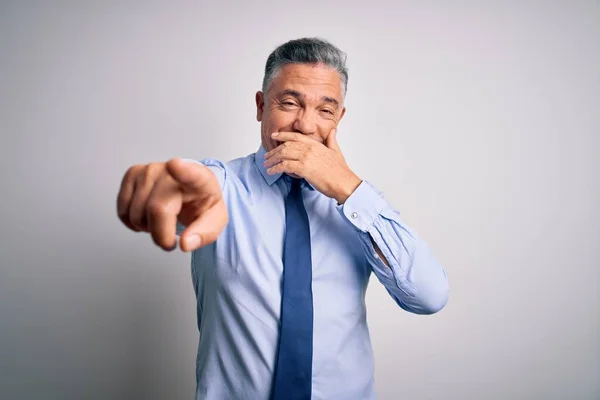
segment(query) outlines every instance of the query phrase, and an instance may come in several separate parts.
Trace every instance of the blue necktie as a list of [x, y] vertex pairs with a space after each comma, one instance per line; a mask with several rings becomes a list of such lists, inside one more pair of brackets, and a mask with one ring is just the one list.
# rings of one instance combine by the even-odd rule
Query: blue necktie
[[311, 396], [312, 372], [313, 328], [312, 273], [309, 220], [303, 203], [301, 187], [302, 180], [291, 178], [291, 188], [285, 202], [286, 220], [286, 228], [283, 258], [283, 274], [280, 334], [272, 400], [309, 400]]

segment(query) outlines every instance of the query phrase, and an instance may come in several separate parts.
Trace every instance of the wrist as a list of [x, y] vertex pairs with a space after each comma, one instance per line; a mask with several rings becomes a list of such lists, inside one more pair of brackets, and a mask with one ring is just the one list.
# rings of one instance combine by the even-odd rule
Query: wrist
[[362, 183], [362, 179], [360, 179], [357, 175], [353, 174], [347, 179], [343, 180], [340, 184], [339, 188], [336, 192], [334, 197], [340, 205], [345, 203], [346, 201], [358, 187]]

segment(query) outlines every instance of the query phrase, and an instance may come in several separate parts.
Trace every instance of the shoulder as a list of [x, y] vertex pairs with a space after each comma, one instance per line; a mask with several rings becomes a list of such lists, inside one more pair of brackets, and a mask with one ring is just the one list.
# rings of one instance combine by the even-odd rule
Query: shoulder
[[245, 156], [233, 159], [228, 161], [224, 161], [214, 158], [204, 158], [198, 161], [194, 160], [189, 160], [192, 161], [198, 162], [206, 166], [215, 174], [221, 185], [221, 189], [225, 189], [226, 185], [235, 184], [243, 176], [247, 174], [248, 170], [254, 167], [255, 153], [252, 153]]

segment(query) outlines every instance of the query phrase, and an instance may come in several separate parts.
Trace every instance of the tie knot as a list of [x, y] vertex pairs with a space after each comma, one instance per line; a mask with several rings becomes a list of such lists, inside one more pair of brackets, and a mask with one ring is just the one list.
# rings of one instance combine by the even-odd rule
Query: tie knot
[[303, 179], [295, 178], [291, 178], [291, 188], [293, 189], [297, 189], [301, 188], [301, 186]]
[[289, 190], [288, 194], [294, 192], [299, 192], [301, 188], [303, 180], [305, 179], [299, 178], [294, 178], [288, 175], [285, 175], [285, 178], [286, 184], [289, 189]]

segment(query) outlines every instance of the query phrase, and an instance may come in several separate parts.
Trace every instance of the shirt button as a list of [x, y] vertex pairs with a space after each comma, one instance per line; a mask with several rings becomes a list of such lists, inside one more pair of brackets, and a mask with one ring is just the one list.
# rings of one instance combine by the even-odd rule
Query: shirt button
[[355, 212], [354, 211], [351, 215], [352, 220], [353, 219], [356, 219], [358, 216], [359, 215]]

